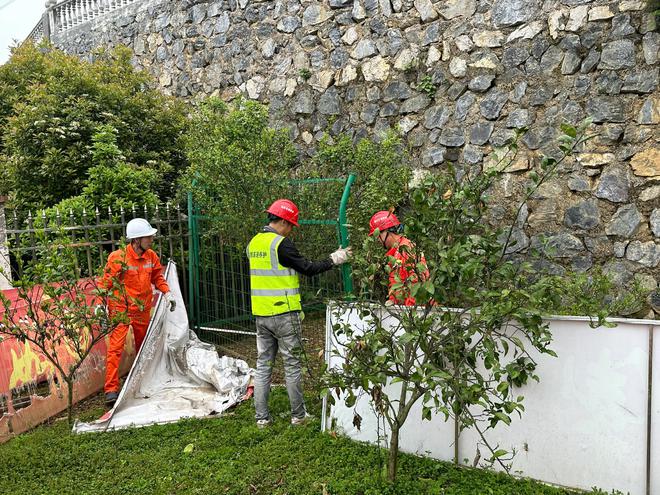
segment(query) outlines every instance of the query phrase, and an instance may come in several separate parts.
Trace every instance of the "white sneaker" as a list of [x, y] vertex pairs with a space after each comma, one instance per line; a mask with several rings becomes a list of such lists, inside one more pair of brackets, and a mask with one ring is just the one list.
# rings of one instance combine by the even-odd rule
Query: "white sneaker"
[[256, 423], [257, 427], [261, 429], [269, 427], [272, 425], [272, 420], [270, 419], [260, 419], [262, 420], [257, 420]]
[[300, 426], [305, 425], [314, 419], [314, 416], [310, 415], [311, 414], [306, 413], [304, 417], [300, 418], [292, 417], [291, 420], [291, 425], [296, 426]]

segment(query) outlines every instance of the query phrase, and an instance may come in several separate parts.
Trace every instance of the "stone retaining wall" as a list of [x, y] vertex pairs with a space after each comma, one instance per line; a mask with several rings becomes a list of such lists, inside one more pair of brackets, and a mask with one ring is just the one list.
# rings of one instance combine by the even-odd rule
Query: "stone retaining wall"
[[516, 250], [525, 250], [547, 238], [553, 249], [553, 270], [569, 265], [583, 271], [600, 264], [622, 284], [636, 279], [648, 288], [656, 288], [660, 279], [660, 97], [657, 90], [659, 36], [649, 2], [638, 0], [609, 1], [595, 0], [398, 0], [170, 1], [144, 0], [53, 37], [54, 44], [71, 53], [86, 54], [95, 47], [125, 44], [135, 51], [135, 65], [151, 72], [164, 92], [191, 99], [216, 94], [228, 100], [241, 93], [270, 105], [273, 124], [287, 127], [302, 150], [310, 153], [324, 133], [346, 132], [358, 138], [398, 127], [411, 149], [416, 169], [442, 171], [450, 161], [476, 168], [520, 129], [528, 127], [513, 167], [495, 191], [502, 219], [538, 164], [541, 153], [552, 154], [561, 122], [576, 123], [591, 115], [596, 137], [562, 167], [561, 174], [536, 194], [519, 217]]

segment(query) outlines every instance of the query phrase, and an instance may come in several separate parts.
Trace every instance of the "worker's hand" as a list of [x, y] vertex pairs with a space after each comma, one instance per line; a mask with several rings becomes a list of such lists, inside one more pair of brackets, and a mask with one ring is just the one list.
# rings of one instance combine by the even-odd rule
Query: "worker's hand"
[[176, 307], [176, 302], [173, 297], [171, 293], [172, 292], [168, 292], [164, 294], [165, 301], [169, 308], [170, 312], [174, 311]]
[[330, 256], [334, 265], [340, 265], [347, 262], [352, 253], [352, 247], [348, 247], [346, 248], [340, 248], [333, 252]]

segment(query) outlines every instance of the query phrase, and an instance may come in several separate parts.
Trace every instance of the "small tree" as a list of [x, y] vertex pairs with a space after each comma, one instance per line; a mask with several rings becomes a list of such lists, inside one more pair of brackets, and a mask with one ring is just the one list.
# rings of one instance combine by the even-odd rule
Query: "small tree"
[[72, 413], [74, 384], [79, 369], [94, 347], [108, 335], [118, 323], [127, 321], [126, 314], [116, 314], [111, 319], [107, 311], [109, 301], [127, 297], [117, 279], [108, 284], [100, 282], [100, 278], [79, 279], [76, 270], [77, 258], [75, 249], [65, 244], [66, 236], [61, 238], [49, 243], [44, 238], [40, 239], [42, 246], [23, 270], [23, 276], [13, 283], [17, 291], [17, 299], [12, 303], [6, 295], [0, 292], [0, 339], [14, 338], [20, 342], [33, 344], [53, 365], [67, 386], [68, 395], [67, 410], [69, 423], [72, 423]]
[[161, 200], [170, 199], [176, 190], [175, 183], [185, 164], [180, 140], [188, 123], [185, 104], [152, 88], [152, 79], [145, 71], [136, 71], [131, 64], [132, 51], [124, 46], [111, 51], [93, 52], [91, 62], [52, 48], [25, 43], [13, 51], [10, 60], [0, 68], [0, 160], [4, 163], [0, 174], [0, 193], [9, 194], [11, 206], [23, 209], [40, 209], [52, 206], [64, 199], [79, 195], [87, 184], [93, 152], [93, 138], [102, 124], [112, 126], [116, 131], [116, 144], [128, 162], [153, 171], [160, 181], [153, 191], [158, 193]]
[[[555, 277], [536, 272], [529, 262], [514, 257], [514, 225], [504, 230], [491, 227], [487, 221], [488, 195], [496, 180], [512, 161], [517, 147], [515, 141], [492, 168], [476, 174], [459, 174], [450, 166], [449, 174], [429, 177], [409, 192], [404, 234], [415, 243], [403, 268], [417, 275], [401, 281], [396, 271], [392, 290], [409, 294], [416, 299], [417, 306], [387, 306], [375, 298], [388, 290], [390, 266], [385, 267], [383, 249], [375, 237], [367, 237], [352, 266], [360, 289], [355, 304], [367, 328], [355, 328], [349, 323], [335, 325], [334, 332], [343, 348], [336, 352], [346, 360], [340, 368], [327, 370], [325, 394], [332, 400], [332, 389], [352, 408], [360, 394], [366, 394], [389, 429], [388, 480], [396, 478], [400, 433], [414, 404], [421, 400], [423, 419], [430, 419], [434, 412], [456, 420], [461, 428], [475, 428], [490, 455], [485, 460], [497, 463], [506, 470], [512, 454], [486, 440], [485, 432], [501, 422], [509, 424], [513, 415], [524, 412], [523, 399], [514, 389], [538, 378], [533, 353], [555, 355], [550, 346], [552, 335], [542, 317], [559, 304], [564, 294], [562, 281]], [[585, 141], [586, 123], [578, 129], [566, 126], [560, 142], [561, 155], [557, 159], [544, 156], [513, 218], [517, 217], [522, 206], [555, 171], [563, 160]], [[354, 424], [359, 428], [362, 417], [355, 411]], [[598, 315], [601, 324], [605, 315]]]

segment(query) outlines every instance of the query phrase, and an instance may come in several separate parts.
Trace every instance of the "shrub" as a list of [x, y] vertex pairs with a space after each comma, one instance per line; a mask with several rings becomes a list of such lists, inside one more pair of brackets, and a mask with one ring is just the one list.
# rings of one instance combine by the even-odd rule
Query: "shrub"
[[210, 98], [201, 104], [193, 116], [190, 131], [187, 136], [185, 149], [190, 165], [182, 180], [182, 190], [191, 190], [197, 206], [211, 219], [214, 232], [221, 233], [226, 241], [243, 247], [262, 224], [265, 218], [264, 209], [274, 200], [284, 196], [286, 191], [286, 181], [297, 161], [297, 152], [285, 130], [276, 130], [269, 127], [267, 108], [256, 102], [240, 99], [230, 106], [215, 98]]

